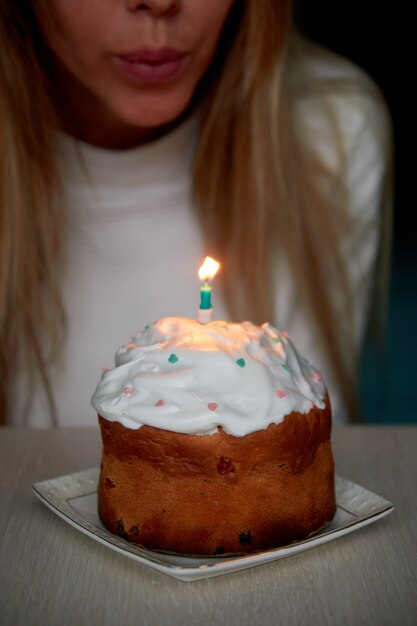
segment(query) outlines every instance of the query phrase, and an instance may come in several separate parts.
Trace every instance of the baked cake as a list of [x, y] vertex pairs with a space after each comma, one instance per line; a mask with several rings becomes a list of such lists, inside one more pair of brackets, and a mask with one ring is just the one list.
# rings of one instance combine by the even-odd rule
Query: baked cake
[[330, 521], [335, 513], [334, 469], [331, 445], [331, 411], [325, 386], [319, 373], [298, 354], [288, 335], [266, 324], [259, 327], [247, 322], [241, 324], [217, 321], [203, 325], [194, 320], [182, 318], [164, 318], [150, 325], [117, 351], [115, 368], [104, 372], [91, 401], [99, 416], [103, 445], [98, 495], [99, 514], [103, 524], [112, 532], [149, 549], [195, 555], [240, 554], [277, 547], [308, 536]]

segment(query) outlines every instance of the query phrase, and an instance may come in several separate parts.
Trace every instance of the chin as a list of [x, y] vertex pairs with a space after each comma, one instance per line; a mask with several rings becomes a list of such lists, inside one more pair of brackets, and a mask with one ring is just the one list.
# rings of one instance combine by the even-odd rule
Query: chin
[[114, 111], [118, 118], [125, 123], [134, 127], [150, 129], [162, 126], [171, 123], [181, 116], [188, 108], [192, 99], [193, 94], [189, 93], [185, 97], [177, 98], [179, 97], [171, 98], [162, 93], [156, 97], [141, 97], [120, 107]]

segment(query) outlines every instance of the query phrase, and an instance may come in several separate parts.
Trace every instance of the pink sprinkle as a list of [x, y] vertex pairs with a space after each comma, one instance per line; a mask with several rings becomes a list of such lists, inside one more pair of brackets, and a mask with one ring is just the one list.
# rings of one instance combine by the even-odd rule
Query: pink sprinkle
[[159, 400], [155, 403], [155, 407], [159, 407], [157, 408], [164, 406], [164, 400], [161, 399]]
[[314, 382], [317, 382], [321, 380], [321, 376], [318, 372], [314, 372], [312, 376], [313, 377], [311, 377]]
[[218, 405], [217, 403], [212, 402], [208, 404], [208, 408], [212, 411], [215, 411], [217, 409]]
[[126, 386], [123, 391], [124, 393], [124, 395], [129, 396], [133, 395], [135, 391], [134, 388], [130, 386]]
[[102, 367], [101, 370], [103, 373], [109, 371], [109, 368], [105, 367]]
[[284, 390], [279, 389], [279, 390], [276, 391], [276, 395], [278, 398], [282, 398], [286, 396], [286, 394]]
[[283, 331], [281, 334], [287, 339], [289, 338], [289, 333], [287, 331]]
[[126, 344], [125, 343], [124, 348], [129, 349], [133, 349], [137, 347], [137, 344], [133, 342], [130, 342]]

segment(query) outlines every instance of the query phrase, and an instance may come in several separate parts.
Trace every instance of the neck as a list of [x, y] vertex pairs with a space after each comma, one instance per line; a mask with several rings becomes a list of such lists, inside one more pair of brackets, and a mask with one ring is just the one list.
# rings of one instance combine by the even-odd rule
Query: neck
[[179, 119], [159, 127], [153, 128], [130, 127], [119, 124], [109, 116], [105, 114], [96, 115], [93, 123], [90, 122], [86, 123], [85, 118], [81, 116], [73, 116], [70, 124], [65, 124], [64, 128], [67, 133], [84, 142], [102, 148], [112, 150], [127, 150], [154, 141], [167, 133], [180, 123]]

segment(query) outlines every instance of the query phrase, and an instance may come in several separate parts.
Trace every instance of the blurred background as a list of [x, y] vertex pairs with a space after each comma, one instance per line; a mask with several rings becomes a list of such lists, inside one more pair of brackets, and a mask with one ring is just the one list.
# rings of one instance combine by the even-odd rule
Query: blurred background
[[417, 191], [417, 176], [415, 154], [417, 139], [414, 95], [417, 91], [415, 61], [417, 57], [415, 12], [416, 8], [415, 0], [402, 0], [396, 3], [370, 0], [294, 0], [296, 21], [302, 34], [348, 58], [368, 72], [383, 93], [392, 116], [395, 146], [395, 190], [393, 256], [390, 295], [390, 311], [386, 349], [386, 359], [383, 369], [369, 347], [365, 350], [362, 361], [361, 382], [361, 396], [365, 421], [371, 423], [417, 423], [417, 250], [414, 231]]

